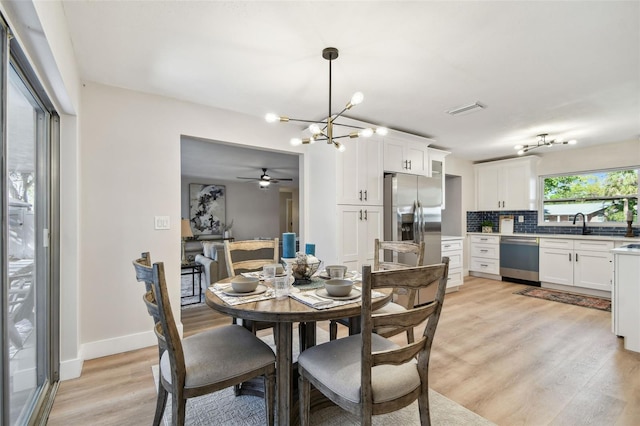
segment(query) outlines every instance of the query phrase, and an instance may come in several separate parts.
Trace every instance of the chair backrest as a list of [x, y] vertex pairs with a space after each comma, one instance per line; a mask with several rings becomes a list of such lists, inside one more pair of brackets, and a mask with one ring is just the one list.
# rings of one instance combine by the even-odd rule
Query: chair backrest
[[[386, 270], [395, 270], [419, 266], [423, 266], [424, 256], [425, 242], [417, 243], [410, 241], [381, 241], [375, 238], [374, 264], [373, 271]], [[417, 293], [417, 289], [401, 288], [397, 288], [393, 290], [395, 294], [394, 302], [406, 308], [412, 308], [415, 304]], [[397, 262], [399, 256], [401, 259], [403, 254], [412, 254], [415, 259], [413, 264]]]
[[265, 265], [270, 264], [279, 263], [279, 238], [271, 240], [253, 240], [237, 241], [231, 242], [225, 239], [225, 260], [229, 277], [232, 277], [242, 272], [250, 272], [260, 270]]
[[[425, 245], [424, 241], [420, 243], [416, 243], [412, 241], [381, 241], [375, 238], [374, 255], [374, 264], [373, 271], [384, 270], [390, 270], [411, 267], [422, 266], [424, 259], [424, 249]], [[396, 260], [399, 254], [415, 254], [415, 262], [411, 264], [398, 262]]]
[[[409, 362], [416, 356], [418, 357], [418, 369], [423, 387], [427, 384], [428, 367], [431, 348], [441, 311], [445, 293], [449, 262], [449, 258], [443, 257], [440, 264], [393, 270], [371, 272], [371, 265], [364, 265], [362, 275], [362, 369], [361, 400], [363, 404], [372, 405], [371, 372], [372, 367], [384, 364], [390, 364], [397, 365]], [[437, 286], [436, 299], [428, 304], [401, 312], [373, 314], [371, 304], [373, 291], [380, 288], [392, 288], [401, 287], [416, 290], [434, 285]], [[417, 326], [427, 320], [421, 338], [398, 349], [376, 352], [372, 352], [372, 331], [386, 326], [399, 326], [406, 327]]]
[[157, 262], [150, 266], [145, 264], [146, 260], [138, 262], [139, 259], [133, 262], [138, 280], [151, 283], [151, 291], [146, 293], [143, 299], [150, 314], [154, 316], [153, 312], [157, 312], [158, 321], [155, 324], [154, 330], [158, 340], [159, 348], [167, 350], [169, 355], [171, 368], [172, 382], [172, 386], [177, 386], [173, 389], [180, 389], [184, 387], [186, 373], [182, 343], [180, 338], [171, 307], [167, 290], [164, 266], [162, 262]]

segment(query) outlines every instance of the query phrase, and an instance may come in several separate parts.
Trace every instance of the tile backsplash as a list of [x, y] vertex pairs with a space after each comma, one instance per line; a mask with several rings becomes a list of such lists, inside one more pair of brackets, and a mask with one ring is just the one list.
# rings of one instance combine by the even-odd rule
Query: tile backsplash
[[[467, 232], [481, 232], [481, 223], [487, 219], [493, 222], [493, 232], [499, 232], [499, 217], [505, 215], [510, 215], [514, 216], [514, 233], [555, 234], [580, 235], [582, 232], [582, 222], [578, 223], [574, 226], [538, 226], [538, 211], [467, 211]], [[611, 227], [598, 226], [593, 223], [587, 223], [587, 227], [591, 231], [591, 235], [610, 236], [625, 237], [627, 226]], [[519, 216], [523, 216], [525, 221], [521, 222], [518, 221]], [[638, 229], [634, 228], [634, 235], [638, 237]]]

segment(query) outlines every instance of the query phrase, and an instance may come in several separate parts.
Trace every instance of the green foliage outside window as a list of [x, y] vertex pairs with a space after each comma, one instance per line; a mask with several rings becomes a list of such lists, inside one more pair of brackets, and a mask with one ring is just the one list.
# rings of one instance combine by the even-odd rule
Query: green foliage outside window
[[638, 187], [638, 169], [598, 171], [588, 173], [543, 177], [544, 186], [543, 209], [544, 222], [564, 222], [571, 221], [576, 213], [581, 212], [588, 216], [590, 222], [613, 222], [626, 223], [625, 211], [631, 210], [635, 221], [637, 217]]

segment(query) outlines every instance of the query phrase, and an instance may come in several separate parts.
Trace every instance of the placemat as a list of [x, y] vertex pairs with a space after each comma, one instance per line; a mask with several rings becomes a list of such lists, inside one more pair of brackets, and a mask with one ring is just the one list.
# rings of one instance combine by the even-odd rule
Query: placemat
[[[317, 295], [313, 288], [312, 290], [303, 291], [291, 293], [288, 295], [291, 297], [302, 303], [315, 309], [321, 310], [333, 308], [349, 304], [361, 304], [361, 298], [358, 298], [350, 300], [340, 300], [324, 299]], [[372, 298], [376, 298], [385, 297], [385, 294], [376, 291], [372, 291]], [[360, 290], [360, 287], [355, 287]]]
[[231, 288], [231, 284], [216, 284], [208, 288], [227, 304], [233, 306], [241, 304], [254, 302], [271, 299], [275, 297], [275, 290], [269, 286], [264, 293], [256, 295], [248, 296], [228, 296], [222, 291]]

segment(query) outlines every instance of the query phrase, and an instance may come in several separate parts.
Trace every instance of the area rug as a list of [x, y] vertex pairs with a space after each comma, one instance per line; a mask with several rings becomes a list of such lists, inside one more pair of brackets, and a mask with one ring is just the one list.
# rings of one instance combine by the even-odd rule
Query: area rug
[[[187, 400], [185, 425], [201, 426], [210, 425], [228, 425], [239, 426], [265, 424], [264, 400], [260, 397], [244, 395], [235, 397], [232, 387], [218, 392]], [[437, 425], [455, 426], [464, 425], [482, 426], [494, 424], [433, 390], [430, 390], [430, 403], [432, 424]], [[311, 413], [311, 424], [325, 426], [360, 425], [357, 417], [346, 412], [338, 407], [329, 407]], [[420, 425], [418, 406], [416, 402], [396, 412], [373, 417], [373, 425], [394, 425], [401, 426]], [[293, 361], [297, 361], [299, 350], [297, 334], [297, 327], [293, 329]], [[329, 334], [319, 326], [316, 331], [316, 339], [318, 343], [329, 341]], [[165, 425], [171, 425], [171, 398], [169, 398], [164, 416]], [[275, 345], [272, 333], [260, 338], [275, 351]], [[154, 364], [152, 371], [156, 387], [158, 386], [159, 368]]]
[[[233, 426], [265, 425], [264, 401], [262, 397], [244, 395], [235, 397], [232, 387], [221, 391], [188, 400], [186, 406], [186, 415], [185, 424], [192, 426], [226, 425]], [[489, 426], [495, 424], [430, 389], [430, 398], [431, 420], [433, 425], [442, 426]], [[321, 426], [356, 426], [361, 424], [357, 417], [337, 407], [329, 407], [311, 413], [311, 424]], [[418, 405], [414, 403], [396, 412], [373, 417], [373, 425], [392, 425], [403, 426], [420, 425]], [[171, 400], [169, 396], [164, 416], [164, 425], [171, 426]], [[156, 387], [158, 383], [158, 365], [153, 365], [152, 370]]]
[[610, 300], [597, 297], [575, 294], [536, 287], [530, 287], [514, 292], [516, 294], [547, 300], [601, 310], [611, 312], [611, 302]]

